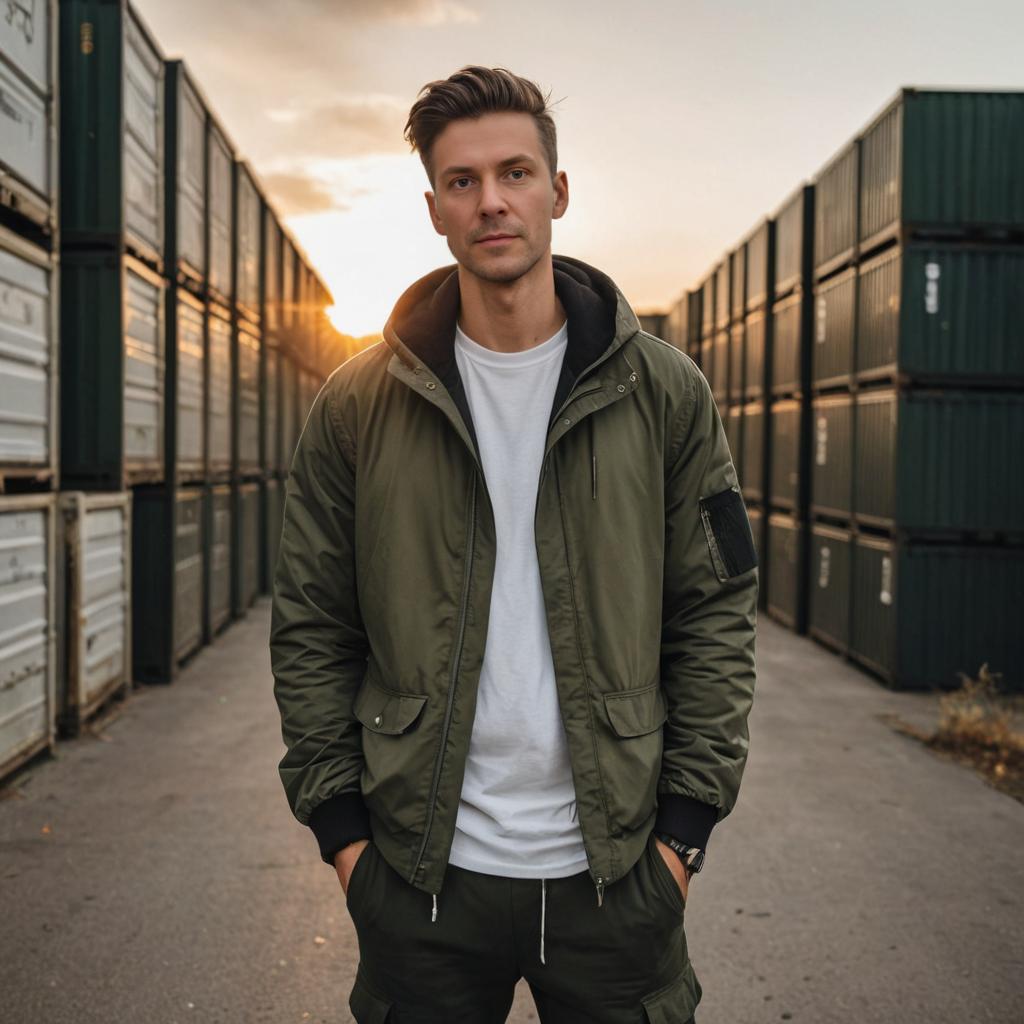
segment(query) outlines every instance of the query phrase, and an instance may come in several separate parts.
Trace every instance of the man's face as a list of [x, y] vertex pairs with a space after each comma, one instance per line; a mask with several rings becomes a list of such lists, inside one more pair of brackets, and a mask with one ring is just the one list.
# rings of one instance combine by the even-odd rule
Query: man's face
[[454, 121], [436, 138], [431, 155], [434, 172], [434, 191], [425, 193], [434, 228], [444, 237], [457, 263], [477, 277], [492, 282], [511, 283], [525, 274], [550, 251], [552, 219], [562, 217], [568, 203], [568, 186], [565, 172], [554, 174], [547, 164], [535, 121], [530, 114], [503, 112]]

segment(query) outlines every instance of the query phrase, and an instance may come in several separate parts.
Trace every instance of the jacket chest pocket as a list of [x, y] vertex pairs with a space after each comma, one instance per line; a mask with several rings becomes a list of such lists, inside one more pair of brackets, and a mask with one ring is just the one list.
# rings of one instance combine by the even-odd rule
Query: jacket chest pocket
[[395, 691], [384, 686], [377, 677], [375, 669], [371, 667], [355, 699], [353, 711], [362, 728], [362, 744], [364, 764], [361, 776], [361, 790], [368, 808], [383, 821], [388, 829], [395, 833], [405, 830], [419, 831], [423, 828], [427, 814], [427, 800], [434, 750], [430, 730], [423, 728], [423, 711], [429, 699], [427, 695]]
[[641, 688], [604, 694], [604, 704], [610, 735], [599, 752], [610, 817], [613, 825], [624, 831], [636, 830], [654, 813], [664, 740], [663, 727], [667, 717], [667, 705], [659, 682]]

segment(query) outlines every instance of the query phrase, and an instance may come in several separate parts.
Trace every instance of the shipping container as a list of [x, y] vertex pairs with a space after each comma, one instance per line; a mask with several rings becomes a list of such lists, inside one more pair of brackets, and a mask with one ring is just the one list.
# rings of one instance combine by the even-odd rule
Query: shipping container
[[845, 528], [812, 522], [809, 544], [808, 616], [808, 634], [842, 654], [848, 651], [851, 603], [852, 533]]
[[728, 377], [728, 395], [730, 402], [741, 402], [745, 394], [745, 322], [741, 320], [732, 325], [729, 331], [729, 337], [728, 360], [729, 364]]
[[9, 3], [4, 17], [0, 19], [0, 127], [0, 204], [39, 228], [52, 239], [57, 227], [58, 136], [55, 123], [57, 104], [55, 87], [57, 50], [57, 6], [55, 0], [34, 0], [30, 3]]
[[698, 289], [686, 293], [685, 346], [686, 351], [696, 362], [699, 357], [701, 337], [702, 301], [702, 292]]
[[282, 290], [281, 268], [282, 254], [282, 234], [280, 225], [272, 207], [265, 205], [263, 209], [264, 231], [264, 296], [263, 321], [265, 336], [275, 344], [281, 342], [282, 320], [281, 300]]
[[809, 382], [811, 310], [810, 295], [801, 289], [776, 302], [772, 311], [772, 326], [770, 384], [771, 393], [778, 396], [803, 393], [807, 390]]
[[238, 318], [236, 322], [236, 356], [237, 378], [235, 391], [236, 429], [237, 446], [235, 472], [243, 476], [253, 475], [261, 471], [260, 444], [260, 383], [259, 376], [261, 340], [258, 327]]
[[267, 478], [262, 481], [261, 490], [263, 506], [261, 519], [263, 530], [264, 555], [261, 566], [261, 592], [272, 595], [274, 575], [279, 548], [283, 521], [283, 511], [285, 488], [284, 482], [275, 478]]
[[893, 378], [919, 382], [980, 383], [1002, 385], [1024, 381], [1024, 247], [995, 246], [987, 247], [931, 243], [890, 249], [860, 266], [856, 357], [858, 380]]
[[730, 304], [731, 322], [742, 321], [745, 312], [746, 296], [747, 252], [746, 243], [743, 243], [729, 255], [730, 275]]
[[754, 230], [746, 242], [745, 302], [744, 307], [746, 313], [753, 313], [771, 304], [774, 287], [774, 261], [775, 227], [774, 221], [765, 218]]
[[715, 318], [714, 327], [719, 331], [729, 326], [731, 315], [731, 255], [726, 255], [716, 268], [715, 299]]
[[700, 285], [702, 318], [701, 320], [702, 328], [701, 334], [702, 342], [711, 336], [715, 329], [716, 291], [716, 283], [718, 278], [717, 267], [709, 272]]
[[0, 479], [15, 476], [28, 477], [41, 484], [51, 483], [57, 471], [57, 415], [58, 263], [56, 258], [12, 232], [0, 228]]
[[261, 506], [259, 482], [238, 483], [233, 487], [234, 537], [232, 567], [232, 603], [233, 613], [236, 618], [244, 616], [258, 594], [261, 575], [261, 560], [264, 550], [261, 540], [260, 510]]
[[766, 609], [772, 617], [797, 633], [804, 633], [806, 629], [807, 588], [806, 584], [807, 534], [806, 523], [789, 515], [775, 513], [768, 516], [766, 547], [768, 556]]
[[233, 533], [232, 488], [228, 483], [205, 488], [205, 562], [206, 566], [205, 585], [206, 596], [205, 605], [204, 639], [209, 643], [231, 620], [232, 607], [232, 537]]
[[166, 456], [169, 477], [173, 468], [177, 482], [200, 481], [205, 477], [205, 366], [206, 308], [204, 303], [182, 287], [173, 283], [168, 290], [167, 313], [167, 393], [165, 430], [168, 441]]
[[261, 318], [262, 236], [261, 228], [262, 214], [262, 200], [254, 174], [248, 164], [236, 160], [234, 164], [236, 234], [235, 238], [236, 288], [235, 300], [238, 311], [253, 323], [259, 323]]
[[1001, 686], [1019, 693], [1024, 686], [1024, 631], [1020, 627], [1020, 610], [1024, 603], [1024, 548], [900, 543], [887, 538], [857, 537], [853, 553], [853, 587], [850, 653], [858, 662], [878, 674], [889, 686], [899, 689], [956, 689], [962, 684], [961, 672], [975, 678], [982, 663], [1002, 675]]
[[810, 284], [813, 250], [814, 190], [812, 184], [799, 187], [783, 204], [772, 218], [775, 224], [774, 278], [774, 299], [781, 299], [796, 289], [808, 290]]
[[810, 493], [811, 513], [816, 517], [829, 517], [848, 522], [852, 515], [853, 448], [853, 397], [848, 394], [814, 398], [812, 402], [813, 436], [813, 450]]
[[850, 268], [816, 285], [814, 292], [814, 342], [811, 348], [811, 378], [813, 387], [818, 390], [841, 387], [849, 388], [852, 380], [856, 321], [857, 269]]
[[288, 473], [299, 434], [299, 382], [295, 361], [287, 352], [281, 352], [280, 371], [281, 402], [280, 409], [281, 457], [280, 472], [284, 474]]
[[61, 261], [60, 431], [61, 445], [60, 470], [62, 489], [123, 491], [130, 485], [164, 479], [165, 281], [139, 261], [114, 251], [64, 251]]
[[232, 462], [232, 327], [228, 309], [210, 304], [208, 312], [208, 385], [207, 416], [208, 472], [209, 478], [219, 480], [229, 478]]
[[203, 644], [204, 543], [201, 488], [136, 488], [133, 495], [132, 558], [132, 637], [134, 677], [139, 683], [169, 683], [177, 674], [178, 666]]
[[132, 685], [131, 619], [132, 492], [114, 493], [63, 492], [58, 496], [60, 541], [57, 557], [60, 565], [56, 606], [58, 657], [58, 726], [63, 735], [77, 735], [84, 723], [94, 716], [113, 695], [127, 695]]
[[718, 331], [714, 336], [710, 359], [708, 379], [714, 399], [720, 406], [724, 406], [728, 399], [729, 389], [729, 347], [730, 335], [728, 329]]
[[897, 390], [862, 391], [856, 397], [854, 509], [858, 523], [908, 533], [1001, 533], [1024, 537], [1024, 476], [1017, 469], [1024, 430], [1024, 392]]
[[805, 407], [803, 399], [787, 399], [771, 403], [769, 416], [770, 442], [770, 492], [768, 498], [771, 507], [800, 512], [803, 508], [806, 481], [805, 460]]
[[740, 478], [744, 500], [761, 503], [765, 500], [765, 470], [766, 460], [765, 443], [764, 404], [760, 400], [746, 404], [743, 408], [742, 448], [742, 474]]
[[747, 400], [763, 397], [765, 390], [765, 377], [766, 355], [770, 348], [772, 318], [770, 310], [761, 309], [747, 315], [745, 323], [744, 346], [744, 369], [743, 392]]
[[261, 405], [262, 420], [261, 453], [261, 463], [268, 474], [280, 473], [282, 468], [281, 449], [281, 398], [280, 375], [281, 354], [278, 348], [265, 344], [263, 350], [265, 376], [264, 385], [264, 399]]
[[291, 236], [282, 227], [281, 260], [281, 291], [282, 333], [285, 343], [294, 351], [294, 335], [298, 332], [297, 305], [298, 254]]
[[53, 493], [41, 495], [0, 496], [0, 545], [4, 553], [0, 569], [0, 780], [6, 777], [38, 753], [51, 748], [55, 737], [56, 709], [55, 592], [55, 499]]
[[233, 183], [234, 147], [208, 110], [207, 118], [207, 217], [206, 221], [208, 268], [208, 285], [212, 299], [229, 308], [234, 300], [233, 288], [234, 230], [233, 203]]
[[166, 207], [165, 211], [166, 239], [164, 262], [171, 280], [184, 283], [201, 295], [206, 286], [206, 107], [201, 92], [181, 60], [171, 60], [165, 64], [166, 86], [165, 142], [166, 177], [165, 188]]
[[958, 237], [985, 236], [999, 238], [1024, 230], [1024, 145], [1024, 92], [922, 90], [909, 88], [902, 89], [862, 134], [860, 250], [871, 251], [894, 237], [904, 240], [915, 235], [931, 234]]
[[61, 0], [60, 8], [60, 230], [62, 246], [124, 248], [158, 270], [164, 254], [164, 58], [133, 7], [123, 0]]
[[859, 143], [855, 140], [845, 146], [815, 178], [814, 221], [814, 256], [815, 278], [819, 280], [853, 262], [857, 252], [858, 234], [858, 189]]

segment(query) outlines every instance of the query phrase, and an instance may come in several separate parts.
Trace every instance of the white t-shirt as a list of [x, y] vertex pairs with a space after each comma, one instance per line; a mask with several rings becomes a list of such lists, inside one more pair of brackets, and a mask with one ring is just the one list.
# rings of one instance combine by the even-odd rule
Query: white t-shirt
[[559, 707], [535, 544], [534, 521], [537, 491], [550, 412], [567, 342], [566, 324], [552, 338], [528, 350], [505, 353], [488, 349], [456, 330], [455, 353], [476, 430], [487, 487], [495, 517], [497, 549], [486, 642], [473, 727], [450, 859], [456, 866], [485, 873], [528, 878], [564, 877], [585, 870], [587, 862], [577, 815], [566, 736]]

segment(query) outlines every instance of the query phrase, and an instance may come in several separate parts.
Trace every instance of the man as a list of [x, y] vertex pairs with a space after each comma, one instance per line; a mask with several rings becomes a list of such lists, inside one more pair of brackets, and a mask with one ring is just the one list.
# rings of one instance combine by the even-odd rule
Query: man
[[457, 261], [415, 282], [399, 299], [378, 343], [336, 369], [312, 406], [292, 463], [274, 591], [271, 651], [285, 744], [280, 773], [294, 815], [314, 831], [323, 860], [336, 868], [358, 936], [360, 960], [349, 1004], [358, 1022], [504, 1022], [517, 980], [526, 977], [544, 1024], [686, 1024], [702, 993], [688, 956], [682, 920], [692, 871], [699, 870], [712, 827], [734, 807], [748, 749], [747, 717], [753, 696], [757, 559], [724, 432], [705, 379], [688, 356], [641, 330], [633, 312], [610, 278], [580, 261], [551, 255], [551, 225], [568, 207], [568, 177], [557, 169], [555, 129], [537, 85], [502, 70], [471, 66], [423, 88], [405, 129], [428, 174], [427, 211]]

